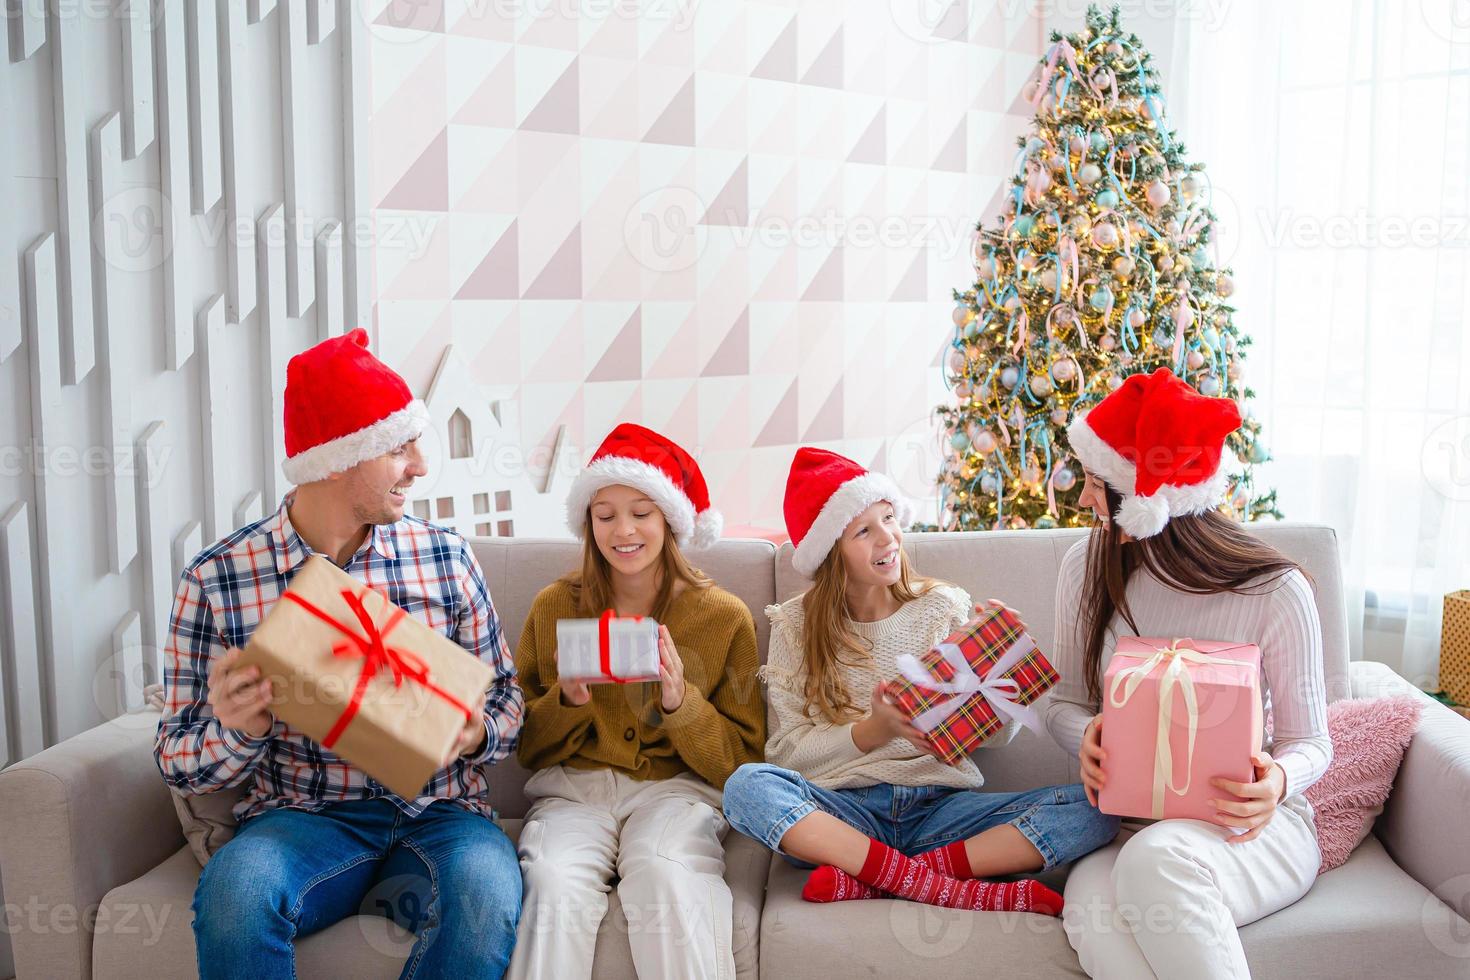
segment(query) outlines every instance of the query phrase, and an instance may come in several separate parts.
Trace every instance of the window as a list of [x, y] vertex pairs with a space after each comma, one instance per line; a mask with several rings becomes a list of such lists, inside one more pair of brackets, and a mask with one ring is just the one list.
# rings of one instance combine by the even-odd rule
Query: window
[[454, 501], [452, 497], [439, 497], [436, 502], [437, 517], [441, 519], [450, 518], [454, 518]]

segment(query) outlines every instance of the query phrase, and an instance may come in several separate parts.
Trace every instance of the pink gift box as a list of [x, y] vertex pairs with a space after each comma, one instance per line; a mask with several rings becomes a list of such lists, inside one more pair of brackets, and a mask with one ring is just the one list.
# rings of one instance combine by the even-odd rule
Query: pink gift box
[[1260, 650], [1255, 644], [1154, 637], [1120, 637], [1104, 676], [1101, 745], [1108, 755], [1103, 767], [1107, 778], [1098, 799], [1101, 812], [1128, 817], [1213, 819], [1218, 814], [1210, 799], [1239, 799], [1209, 783], [1217, 776], [1241, 782], [1253, 782], [1252, 754], [1260, 751], [1263, 725], [1260, 689]]

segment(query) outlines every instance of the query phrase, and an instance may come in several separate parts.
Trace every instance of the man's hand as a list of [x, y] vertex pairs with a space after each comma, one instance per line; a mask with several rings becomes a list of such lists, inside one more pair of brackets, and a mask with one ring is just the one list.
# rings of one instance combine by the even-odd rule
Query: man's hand
[[269, 707], [272, 697], [271, 682], [261, 676], [260, 667], [253, 665], [241, 667], [238, 663], [243, 650], [232, 647], [210, 667], [208, 679], [208, 702], [221, 725], [254, 738], [262, 738], [269, 734], [274, 724], [274, 719]]
[[471, 707], [471, 713], [444, 763], [444, 767], [458, 758], [475, 755], [482, 749], [487, 736], [484, 715], [486, 696], [483, 692]]

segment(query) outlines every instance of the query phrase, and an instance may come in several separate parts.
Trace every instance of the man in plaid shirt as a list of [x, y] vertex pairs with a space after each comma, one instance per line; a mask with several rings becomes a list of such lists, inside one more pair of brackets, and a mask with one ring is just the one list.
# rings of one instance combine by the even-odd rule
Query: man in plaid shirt
[[[515, 750], [524, 702], [483, 575], [466, 541], [456, 533], [404, 515], [408, 485], [427, 472], [416, 440], [429, 419], [402, 379], [368, 352], [366, 332], [359, 329], [299, 354], [289, 363], [285, 401], [286, 475], [297, 485], [274, 515], [236, 531], [195, 557], [181, 577], [170, 623], [165, 670], [166, 711], [154, 746], [157, 763], [170, 786], [197, 794], [248, 784], [249, 791], [234, 810], [241, 829], [205, 866], [193, 902], [200, 977], [295, 977], [293, 940], [361, 910], [386, 914], [417, 934], [402, 975], [502, 976], [510, 958], [521, 906], [521, 877], [514, 847], [492, 819], [485, 768]], [[318, 553], [495, 668], [496, 677], [440, 769], [414, 799], [399, 798], [360, 770], [272, 716], [270, 682], [254, 667], [238, 667], [239, 652], [308, 557]]]

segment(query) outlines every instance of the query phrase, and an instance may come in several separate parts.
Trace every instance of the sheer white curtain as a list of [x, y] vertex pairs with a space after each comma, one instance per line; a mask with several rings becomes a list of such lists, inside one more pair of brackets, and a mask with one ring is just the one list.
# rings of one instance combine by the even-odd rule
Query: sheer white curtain
[[1349, 592], [1353, 655], [1385, 659], [1416, 684], [1436, 686], [1442, 597], [1448, 590], [1470, 587], [1470, 341], [1466, 320], [1470, 224], [1466, 214], [1470, 178], [1470, 4], [1462, 0], [1306, 0], [1288, 3], [1179, 3], [1165, 85], [1171, 121], [1194, 159], [1206, 163], [1223, 231], [1222, 259], [1235, 267], [1237, 322], [1254, 338], [1245, 373], [1273, 460], [1261, 469], [1263, 484], [1277, 486], [1287, 519], [1323, 521], [1338, 528]]

